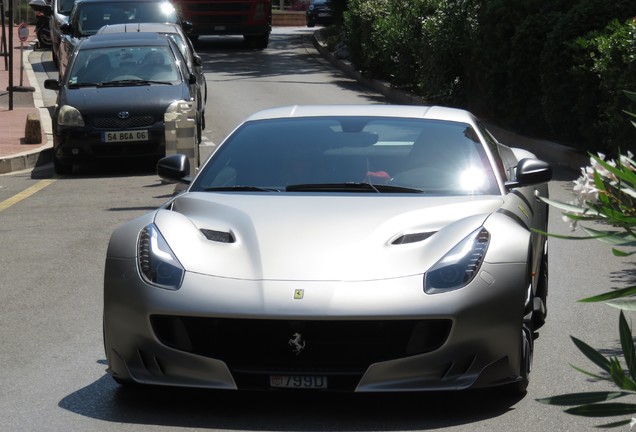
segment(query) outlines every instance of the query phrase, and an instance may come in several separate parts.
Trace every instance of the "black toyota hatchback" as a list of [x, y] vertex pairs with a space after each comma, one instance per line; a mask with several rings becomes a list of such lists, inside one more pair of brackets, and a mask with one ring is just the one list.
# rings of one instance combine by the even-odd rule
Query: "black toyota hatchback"
[[121, 33], [115, 34], [97, 35], [81, 40], [71, 58], [68, 69], [60, 81], [52, 79], [44, 81], [46, 89], [58, 90], [56, 109], [53, 115], [54, 167], [58, 174], [72, 174], [73, 165], [90, 159], [123, 158], [159, 158], [165, 155], [165, 114], [179, 110], [185, 111], [196, 120], [196, 129], [193, 133], [193, 142], [199, 143], [204, 117], [204, 104], [197, 102], [197, 80], [190, 72], [176, 44], [168, 37], [154, 33]]

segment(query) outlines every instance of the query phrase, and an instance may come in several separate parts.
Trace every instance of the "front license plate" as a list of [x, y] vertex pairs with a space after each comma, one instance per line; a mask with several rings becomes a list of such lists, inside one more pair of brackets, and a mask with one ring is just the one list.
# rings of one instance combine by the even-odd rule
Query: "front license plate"
[[327, 388], [327, 378], [323, 376], [286, 376], [274, 375], [270, 377], [270, 387], [283, 388], [306, 389], [323, 389]]
[[108, 143], [113, 142], [121, 142], [144, 141], [148, 140], [148, 130], [139, 130], [137, 131], [129, 131], [107, 132], [102, 133], [102, 142]]
[[318, 16], [321, 17], [325, 18], [327, 17], [331, 17], [331, 13], [319, 13]]

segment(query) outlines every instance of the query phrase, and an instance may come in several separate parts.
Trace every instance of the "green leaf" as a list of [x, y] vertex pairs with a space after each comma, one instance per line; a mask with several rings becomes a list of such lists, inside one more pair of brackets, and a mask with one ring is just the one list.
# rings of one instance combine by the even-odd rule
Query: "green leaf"
[[630, 375], [633, 380], [636, 380], [636, 351], [635, 349], [631, 330], [625, 318], [623, 311], [621, 311], [619, 317], [619, 329], [621, 345], [625, 359]]
[[599, 216], [599, 214], [592, 209], [576, 206], [547, 198], [540, 196], [539, 199], [543, 201], [547, 204], [556, 208], [572, 213], [590, 214], [590, 216]]
[[[618, 168], [623, 166], [619, 164], [617, 168], [611, 165], [597, 156], [591, 155], [592, 158], [601, 166], [618, 177], [618, 178], [626, 181], [632, 184], [636, 184], [636, 174], [627, 169], [623, 170]], [[595, 174], [597, 173], [595, 170]]]
[[615, 391], [611, 392], [588, 392], [565, 394], [544, 398], [536, 399], [539, 402], [550, 405], [567, 406], [572, 406], [590, 404], [607, 401], [619, 398], [623, 396], [632, 395], [632, 393], [619, 391]]
[[636, 238], [631, 234], [626, 232], [616, 231], [603, 231], [581, 226], [581, 229], [590, 236], [589, 238], [597, 239], [606, 244], [628, 246], [636, 245]]
[[598, 295], [578, 300], [578, 302], [588, 303], [591, 302], [606, 302], [614, 299], [621, 298], [633, 295], [636, 295], [636, 286], [635, 286], [625, 288], [611, 291]]
[[584, 342], [572, 336], [571, 338], [579, 350], [590, 360], [595, 364], [606, 372], [610, 374], [610, 361], [607, 359], [599, 352]]
[[636, 311], [636, 299], [616, 299], [605, 302], [607, 305], [618, 309], [626, 311]]
[[615, 384], [620, 388], [624, 390], [635, 391], [636, 389], [636, 383], [628, 377], [617, 358], [613, 357], [610, 361], [610, 376]]
[[630, 256], [634, 254], [636, 254], [636, 251], [632, 252], [626, 252], [619, 250], [615, 248], [612, 248], [612, 252], [614, 256], [621, 257], [625, 257]]
[[571, 364], [570, 365], [571, 367], [579, 372], [580, 372], [593, 378], [604, 381], [612, 381], [609, 378], [592, 373]]
[[627, 90], [623, 90], [623, 92], [626, 96], [627, 97], [634, 102], [636, 102], [636, 92], [631, 91]]
[[602, 403], [600, 404], [589, 404], [570, 408], [563, 411], [569, 414], [587, 417], [606, 417], [623, 415], [636, 413], [636, 404], [616, 403]]

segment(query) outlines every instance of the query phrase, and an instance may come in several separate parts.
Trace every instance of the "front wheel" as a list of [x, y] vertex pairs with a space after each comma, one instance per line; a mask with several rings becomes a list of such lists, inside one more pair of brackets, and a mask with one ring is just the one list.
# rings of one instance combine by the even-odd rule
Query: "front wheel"
[[52, 41], [49, 29], [47, 28], [39, 28], [36, 33], [39, 45], [44, 48], [51, 47], [52, 45]]
[[265, 49], [268, 47], [269, 39], [269, 33], [265, 33], [260, 35], [245, 35], [244, 38], [247, 43], [251, 46], [257, 49]]
[[72, 174], [73, 170], [73, 165], [69, 163], [64, 162], [57, 157], [58, 156], [53, 156], [53, 160], [54, 170], [58, 175], [68, 175]]

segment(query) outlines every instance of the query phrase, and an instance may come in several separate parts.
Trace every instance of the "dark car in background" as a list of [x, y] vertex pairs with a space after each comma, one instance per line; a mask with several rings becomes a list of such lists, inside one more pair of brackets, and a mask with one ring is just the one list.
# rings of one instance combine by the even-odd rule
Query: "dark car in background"
[[182, 24], [180, 19], [172, 3], [166, 0], [77, 0], [71, 12], [67, 23], [60, 27], [63, 34], [60, 44], [59, 55], [59, 66], [60, 77], [64, 73], [71, 54], [80, 39], [96, 34], [99, 29], [106, 25], [125, 23], [139, 23], [143, 22], [156, 23], [173, 23]]
[[332, 0], [312, 0], [308, 7], [306, 14], [306, 21], [307, 27], [313, 27], [317, 24], [324, 25], [329, 25], [333, 23], [334, 14]]
[[177, 24], [161, 23], [136, 23], [132, 24], [119, 24], [107, 25], [101, 28], [97, 33], [98, 34], [128, 33], [147, 32], [152, 32], [162, 34], [171, 38], [177, 45], [185, 59], [190, 72], [196, 76], [200, 91], [199, 100], [203, 105], [207, 100], [207, 85], [203, 71], [202, 59], [196, 51], [190, 39], [181, 26]]
[[68, 23], [68, 19], [76, 0], [51, 0], [51, 2], [42, 6], [41, 8], [34, 8], [34, 10], [39, 11], [49, 18], [50, 34], [53, 60], [56, 65], [58, 65], [60, 42], [63, 35], [61, 28], [64, 25]]
[[196, 113], [196, 134], [200, 137], [203, 116], [198, 99], [199, 90], [196, 78], [188, 69], [186, 62], [174, 41], [166, 36], [155, 33], [121, 33], [105, 35], [97, 35], [81, 40], [74, 51], [66, 73], [60, 80], [50, 79], [45, 81], [45, 88], [58, 91], [55, 111], [52, 116], [53, 124], [53, 158], [55, 171], [59, 174], [72, 174], [73, 165], [87, 160], [133, 158], [155, 160], [165, 155], [165, 113], [176, 112], [183, 101], [191, 102], [194, 107], [199, 107]]

